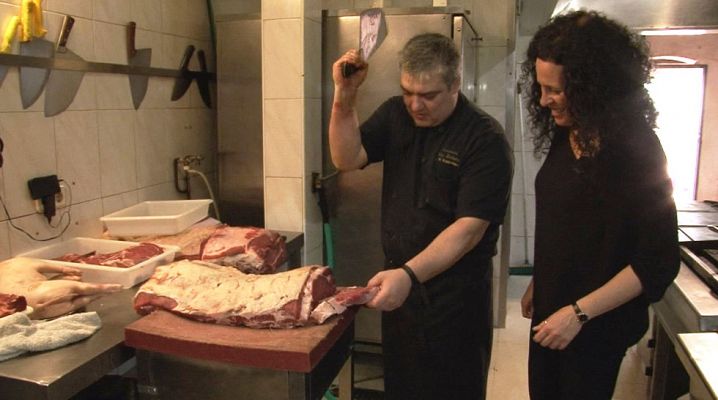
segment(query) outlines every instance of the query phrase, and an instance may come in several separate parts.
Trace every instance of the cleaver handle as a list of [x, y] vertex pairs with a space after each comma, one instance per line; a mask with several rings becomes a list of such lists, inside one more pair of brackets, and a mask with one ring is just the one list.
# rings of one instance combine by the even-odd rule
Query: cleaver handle
[[137, 51], [135, 44], [136, 24], [134, 21], [130, 21], [127, 26], [126, 31], [127, 39], [127, 51], [128, 59], [130, 59], [136, 55]]
[[65, 15], [63, 21], [62, 26], [58, 40], [57, 46], [56, 50], [60, 52], [64, 52], [66, 48], [67, 42], [69, 38], [70, 33], [74, 25], [75, 19], [69, 15]]

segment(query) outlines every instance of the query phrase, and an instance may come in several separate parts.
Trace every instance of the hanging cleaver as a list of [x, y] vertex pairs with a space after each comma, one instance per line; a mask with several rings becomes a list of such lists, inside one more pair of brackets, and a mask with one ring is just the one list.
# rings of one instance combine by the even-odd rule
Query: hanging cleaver
[[197, 82], [200, 94], [203, 101], [205, 105], [209, 108], [211, 108], [211, 95], [209, 85], [209, 76], [207, 68], [206, 59], [204, 50], [198, 50], [197, 54], [200, 66], [201, 74], [197, 75]]
[[[40, 6], [40, 1], [27, 0], [23, 0], [22, 7], [25, 7], [25, 12], [22, 12], [23, 18], [23, 29], [28, 29], [29, 26], [33, 26], [35, 33], [43, 31], [39, 36], [34, 34], [29, 37], [24, 37], [20, 44], [20, 55], [45, 58], [53, 58], [55, 45], [51, 42], [42, 38], [44, 34], [44, 28], [42, 28], [42, 10]], [[21, 66], [19, 70], [20, 86], [21, 98], [23, 109], [29, 108], [39, 97], [43, 90], [49, 76], [50, 70], [45, 68], [29, 67]]]
[[[128, 64], [132, 67], [150, 67], [151, 59], [152, 48], [135, 49], [135, 42], [136, 23], [132, 21], [127, 24], [127, 44]], [[149, 75], [129, 74], [129, 80], [133, 104], [135, 109], [139, 108], [147, 92]]]
[[[45, 89], [45, 98], [44, 115], [48, 117], [56, 115], [66, 110], [74, 99], [78, 91], [84, 76], [84, 71], [81, 71], [53, 69], [50, 73]], [[62, 59], [76, 61], [84, 61], [82, 58], [66, 47], [69, 36], [75, 21], [73, 17], [66, 15], [63, 21], [62, 26], [55, 51], [55, 59], [58, 60]]]
[[176, 79], [171, 96], [171, 100], [174, 101], [179, 100], [185, 93], [189, 87], [191, 83], [193, 78], [192, 73], [188, 69], [189, 62], [194, 52], [195, 48], [193, 45], [188, 45], [183, 56], [180, 66], [180, 76], [176, 78]]
[[[364, 60], [368, 60], [369, 58], [376, 50], [381, 45], [387, 34], [385, 18], [382, 8], [371, 8], [361, 12], [359, 20], [360, 24], [360, 51], [361, 56]], [[342, 76], [349, 77], [359, 69], [354, 64], [344, 63], [342, 66]]]

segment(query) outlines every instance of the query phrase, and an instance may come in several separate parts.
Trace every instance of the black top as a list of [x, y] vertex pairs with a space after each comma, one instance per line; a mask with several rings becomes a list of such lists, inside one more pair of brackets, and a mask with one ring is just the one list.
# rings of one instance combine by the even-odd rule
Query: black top
[[562, 307], [570, 304], [603, 285], [628, 265], [632, 266], [643, 286], [643, 294], [628, 303], [586, 323], [574, 341], [590, 345], [597, 337], [609, 344], [627, 346], [639, 340], [647, 326], [647, 303], [658, 301], [677, 274], [680, 261], [677, 240], [677, 227], [675, 206], [671, 196], [672, 188], [666, 169], [666, 159], [656, 134], [634, 135], [630, 141], [624, 140], [620, 150], [612, 152], [601, 151], [595, 159], [582, 158], [577, 160], [571, 150], [567, 133], [556, 133], [546, 159], [536, 176], [536, 219], [534, 273], [534, 321], [541, 321]]
[[480, 243], [456, 264], [468, 269], [476, 261], [490, 259], [495, 253], [499, 226], [503, 220], [508, 200], [512, 170], [511, 153], [500, 125], [495, 119], [476, 107], [460, 94], [456, 108], [449, 118], [439, 126], [426, 128], [416, 127], [400, 96], [391, 98], [381, 105], [361, 127], [362, 141], [370, 163], [384, 161], [382, 204], [382, 242], [389, 267], [401, 265], [427, 247], [436, 236], [458, 218], [467, 216], [481, 218], [491, 223]]

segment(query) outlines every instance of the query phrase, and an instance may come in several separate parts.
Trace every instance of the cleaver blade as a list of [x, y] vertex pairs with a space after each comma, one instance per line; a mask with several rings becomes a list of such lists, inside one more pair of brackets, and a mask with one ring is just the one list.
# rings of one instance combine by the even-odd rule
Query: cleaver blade
[[[46, 68], [29, 67], [21, 66], [19, 70], [20, 86], [21, 98], [23, 109], [29, 108], [39, 97], [43, 90], [49, 76], [50, 70]], [[20, 43], [20, 55], [27, 56], [51, 59], [54, 55], [54, 43], [44, 39], [40, 35]], [[29, 16], [32, 15], [35, 21], [40, 21], [40, 26], [35, 26], [36, 31], [41, 31], [42, 36], [45, 32], [41, 25], [42, 18], [42, 11], [39, 5], [39, 0], [37, 3], [25, 0], [22, 7], [27, 7], [23, 24], [29, 24]]]
[[[360, 46], [361, 56], [364, 60], [368, 60], [375, 50], [379, 48], [387, 34], [386, 22], [384, 13], [381, 8], [371, 8], [361, 12], [359, 17], [360, 41]], [[345, 63], [342, 67], [342, 74], [345, 78], [350, 76], [357, 71], [357, 67], [353, 64]]]
[[[84, 71], [76, 71], [53, 69], [50, 73], [45, 89], [46, 93], [45, 100], [44, 115], [48, 117], [56, 115], [66, 110], [74, 99], [78, 91], [84, 76]], [[82, 58], [66, 47], [69, 36], [75, 21], [73, 17], [66, 15], [63, 21], [62, 27], [55, 52], [55, 59], [63, 59], [79, 61], [84, 61]]]
[[[149, 67], [151, 62], [152, 48], [135, 49], [135, 42], [136, 23], [132, 21], [127, 24], [127, 43], [128, 65], [136, 67]], [[147, 92], [149, 75], [129, 74], [129, 79], [133, 105], [135, 109], [139, 108]]]

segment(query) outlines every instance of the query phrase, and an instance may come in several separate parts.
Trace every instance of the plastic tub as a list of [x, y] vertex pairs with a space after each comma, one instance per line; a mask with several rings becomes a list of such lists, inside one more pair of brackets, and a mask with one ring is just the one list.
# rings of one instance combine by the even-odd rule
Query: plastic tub
[[148, 279], [152, 274], [157, 266], [171, 263], [174, 259], [175, 253], [179, 251], [179, 246], [160, 245], [164, 250], [164, 252], [128, 268], [106, 266], [59, 261], [54, 259], [69, 253], [85, 254], [94, 251], [98, 253], [111, 253], [140, 244], [135, 242], [76, 237], [66, 241], [37, 249], [18, 255], [20, 257], [26, 257], [40, 259], [50, 264], [61, 265], [83, 270], [82, 281], [94, 283], [115, 283], [120, 284], [125, 288], [129, 288]]
[[209, 206], [213, 201], [209, 199], [200, 199], [196, 200], [154, 201], [145, 201], [99, 218], [107, 227], [107, 233], [112, 236], [170, 235], [182, 232], [195, 223], [207, 217]]

